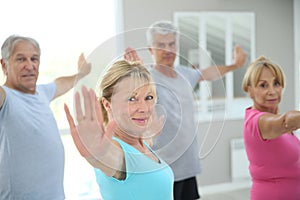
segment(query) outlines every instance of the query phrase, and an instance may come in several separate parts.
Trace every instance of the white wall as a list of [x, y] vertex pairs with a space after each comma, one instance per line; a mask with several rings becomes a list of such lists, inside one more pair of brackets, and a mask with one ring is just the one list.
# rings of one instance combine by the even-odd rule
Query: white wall
[[295, 33], [294, 31], [295, 47], [295, 88], [295, 106], [298, 110], [300, 107], [300, 82], [299, 78], [300, 74], [300, 0], [294, 0], [294, 25]]

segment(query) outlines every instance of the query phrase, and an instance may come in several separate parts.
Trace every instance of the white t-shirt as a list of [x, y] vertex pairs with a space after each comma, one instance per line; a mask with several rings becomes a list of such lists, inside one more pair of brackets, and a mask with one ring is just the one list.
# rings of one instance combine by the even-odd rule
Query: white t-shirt
[[55, 83], [44, 85], [38, 85], [36, 94], [27, 94], [2, 86], [6, 93], [6, 98], [0, 112], [0, 199], [17, 200], [21, 199], [40, 200], [59, 200], [64, 199], [63, 182], [64, 160], [64, 151], [57, 125], [49, 105], [54, 96], [56, 89]]

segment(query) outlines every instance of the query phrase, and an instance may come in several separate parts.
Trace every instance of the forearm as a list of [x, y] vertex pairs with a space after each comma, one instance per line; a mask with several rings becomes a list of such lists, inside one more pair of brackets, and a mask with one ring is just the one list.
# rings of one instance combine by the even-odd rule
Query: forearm
[[290, 133], [300, 128], [300, 112], [298, 111], [289, 111], [281, 115], [267, 114], [261, 116], [259, 122], [259, 128], [264, 139], [274, 139], [286, 133]]
[[284, 124], [285, 128], [290, 129], [290, 131], [292, 131], [296, 130], [300, 128], [300, 111], [292, 110], [287, 112], [283, 115], [284, 117], [283, 126]]
[[77, 73], [76, 75], [61, 77], [60, 77], [55, 80], [56, 88], [57, 86], [56, 92], [54, 98], [55, 98], [64, 94], [70, 90], [70, 89], [74, 87], [74, 86], [77, 82]]
[[71, 76], [66, 76], [57, 78], [55, 81], [56, 85], [57, 85], [57, 89], [56, 93], [54, 97], [55, 98], [65, 93], [75, 86], [77, 82], [91, 72], [91, 64], [86, 62], [85, 58], [84, 57], [82, 53], [79, 57], [78, 64], [78, 73]]
[[207, 68], [203, 70], [202, 71], [202, 75], [201, 80], [203, 80], [212, 81], [217, 80], [221, 78], [227, 73], [231, 71], [235, 70], [240, 67], [232, 63], [232, 65], [226, 65], [228, 66], [223, 65], [213, 66]]
[[85, 75], [84, 75], [80, 73], [69, 76], [66, 76], [60, 77], [55, 80], [55, 83], [57, 87], [56, 92], [54, 98], [58, 97], [64, 94], [74, 87], [80, 79], [84, 77]]

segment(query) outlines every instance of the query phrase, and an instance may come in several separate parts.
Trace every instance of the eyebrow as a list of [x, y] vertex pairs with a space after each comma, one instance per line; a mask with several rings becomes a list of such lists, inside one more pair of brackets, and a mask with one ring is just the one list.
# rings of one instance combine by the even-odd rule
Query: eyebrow
[[[21, 53], [19, 53], [14, 56], [18, 57], [21, 56], [25, 56], [25, 54]], [[34, 54], [29, 57], [39, 57], [39, 54]]]
[[[256, 82], [267, 82], [267, 80], [261, 79], [260, 79]], [[271, 80], [274, 81], [278, 81], [278, 79], [279, 78], [275, 77]]]

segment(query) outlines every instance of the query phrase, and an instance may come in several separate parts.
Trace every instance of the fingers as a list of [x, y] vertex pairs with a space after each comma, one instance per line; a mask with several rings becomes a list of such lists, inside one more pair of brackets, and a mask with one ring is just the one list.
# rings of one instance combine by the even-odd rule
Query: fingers
[[129, 47], [125, 49], [125, 51], [124, 58], [129, 61], [132, 61], [133, 59], [132, 51], [133, 53], [134, 49], [133, 48]]
[[135, 49], [134, 49], [130, 47], [128, 47], [127, 49], [126, 47], [124, 58], [125, 59], [129, 61], [141, 61]]
[[102, 129], [103, 121], [102, 108], [99, 101], [95, 95], [95, 114], [99, 124]]
[[85, 62], [85, 58], [83, 54], [84, 53], [81, 53], [78, 59], [77, 65], [78, 63], [78, 68], [80, 68], [83, 64]]
[[125, 56], [127, 54], [128, 55], [134, 53], [135, 51], [133, 48], [129, 47], [125, 49]]
[[82, 92], [84, 99], [84, 103], [85, 115], [85, 119], [89, 120], [93, 120], [93, 105], [91, 105], [95, 102], [91, 100], [91, 96], [90, 93], [84, 85], [82, 88]]
[[89, 90], [90, 102], [90, 107], [91, 111], [90, 109], [91, 120], [95, 120], [96, 118], [96, 114], [95, 105], [96, 105], [94, 100], [96, 99], [96, 95], [95, 92], [91, 89]]
[[69, 125], [70, 129], [73, 127], [75, 127], [75, 124], [73, 118], [70, 113], [68, 106], [65, 104], [64, 103], [64, 108], [66, 115]]
[[241, 49], [242, 48], [238, 45], [236, 45], [235, 48], [236, 51], [240, 51]]
[[[95, 99], [97, 99], [96, 96], [95, 92], [91, 89], [89, 91], [84, 85], [82, 88], [82, 93], [84, 100], [84, 112], [86, 113], [83, 113], [83, 111], [81, 107], [80, 98], [80, 96], [78, 92], [75, 94], [75, 103], [77, 119], [78, 123], [83, 120], [93, 121], [93, 120], [97, 119], [96, 109], [95, 105], [100, 103], [96, 103]], [[101, 112], [100, 115], [102, 115]], [[99, 112], [98, 110], [97, 112]]]
[[75, 100], [75, 106], [76, 114], [76, 118], [78, 123], [84, 119], [84, 118], [81, 106], [80, 97], [79, 93], [77, 91], [74, 96]]
[[79, 79], [86, 75], [90, 73], [91, 69], [92, 65], [91, 67], [91, 63], [87, 63], [87, 62], [83, 53], [81, 53], [78, 59], [78, 67]]
[[89, 156], [89, 154], [87, 150], [82, 143], [79, 135], [74, 122], [73, 118], [70, 113], [68, 106], [65, 104], [64, 103], [64, 108], [66, 115], [70, 128], [71, 135], [74, 143], [76, 147], [80, 153], [83, 157]]
[[238, 56], [241, 55], [241, 51], [242, 51], [241, 47], [237, 45], [236, 47], [235, 45], [234, 52], [234, 57], [236, 58], [240, 57]]
[[234, 49], [234, 60], [235, 64], [239, 67], [241, 67], [245, 64], [247, 56], [247, 55], [239, 45], [236, 45]]

